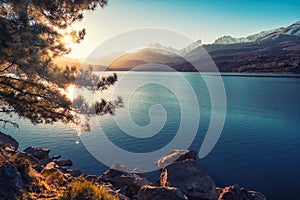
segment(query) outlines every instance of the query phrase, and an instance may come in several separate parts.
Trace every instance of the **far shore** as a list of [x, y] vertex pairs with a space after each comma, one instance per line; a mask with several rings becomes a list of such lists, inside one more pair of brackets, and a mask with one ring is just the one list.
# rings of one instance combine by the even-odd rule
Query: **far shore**
[[[299, 74], [291, 73], [275, 73], [271, 72], [257, 73], [239, 72], [205, 72], [187, 71], [176, 71], [175, 72], [184, 73], [199, 73], [203, 75], [210, 76], [228, 76], [247, 77], [253, 77], [272, 78], [300, 78], [300, 72]], [[174, 72], [174, 71], [154, 71], [156, 70], [150, 71], [134, 71], [126, 70], [120, 71], [122, 70], [117, 71], [111, 70], [106, 70], [103, 72], [116, 73], [123, 73], [131, 71], [129, 72], [143, 73], [147, 72], [151, 73], [152, 72], [167, 73]], [[94, 71], [97, 72], [102, 72], [101, 70], [99, 71]]]

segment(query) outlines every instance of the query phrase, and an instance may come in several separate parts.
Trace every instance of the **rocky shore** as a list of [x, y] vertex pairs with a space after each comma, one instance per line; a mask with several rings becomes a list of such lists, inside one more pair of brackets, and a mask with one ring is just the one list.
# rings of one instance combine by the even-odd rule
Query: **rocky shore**
[[[99, 199], [101, 197], [90, 193], [96, 190], [102, 191], [98, 195], [102, 195], [101, 199], [116, 199], [127, 200], [131, 199], [144, 200], [182, 200], [186, 199], [193, 200], [265, 200], [266, 198], [262, 193], [248, 190], [237, 185], [221, 188], [217, 187], [214, 181], [196, 161], [197, 155], [195, 151], [191, 150], [175, 150], [157, 161], [157, 165], [161, 172], [160, 178], [156, 183], [152, 183], [147, 179], [146, 174], [137, 169], [131, 170], [119, 164], [116, 164], [99, 176], [83, 174], [79, 169], [74, 169], [66, 168], [66, 166], [72, 166], [72, 161], [68, 159], [62, 160], [60, 155], [49, 157], [50, 149], [35, 147], [29, 147], [22, 151], [18, 151], [18, 142], [12, 137], [0, 132], [0, 200], [21, 199]], [[88, 194], [83, 193], [75, 196], [71, 193], [78, 187], [74, 184], [80, 184], [90, 189]]]

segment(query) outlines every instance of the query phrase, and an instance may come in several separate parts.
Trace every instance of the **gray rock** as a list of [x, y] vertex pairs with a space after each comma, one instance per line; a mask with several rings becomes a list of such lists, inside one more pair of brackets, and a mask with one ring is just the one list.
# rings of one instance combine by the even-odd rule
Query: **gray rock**
[[136, 174], [128, 174], [126, 175], [121, 175], [120, 177], [116, 177], [111, 180], [111, 181], [116, 183], [117, 184], [129, 186], [138, 191], [139, 188], [145, 185], [147, 185], [151, 183], [144, 177], [142, 177]]
[[68, 159], [64, 160], [56, 160], [54, 161], [57, 165], [62, 166], [72, 166], [73, 164], [72, 160]]
[[173, 162], [178, 162], [183, 161], [188, 159], [195, 160], [197, 159], [197, 155], [196, 151], [192, 150], [175, 150], [173, 151], [167, 155], [163, 157], [159, 160], [158, 159], [157, 164], [158, 168], [163, 168], [170, 164], [175, 163]]
[[69, 182], [71, 182], [75, 179], [71, 174], [67, 173], [63, 173], [63, 175], [66, 181], [67, 180]]
[[6, 177], [8, 182], [8, 184], [13, 184], [11, 185], [18, 189], [22, 189], [24, 185], [24, 184], [21, 178], [21, 174], [18, 172], [16, 167], [10, 163], [5, 163], [4, 165], [0, 167], [0, 176], [2, 177]]
[[71, 169], [67, 170], [67, 171], [70, 175], [74, 177], [78, 177], [82, 175], [83, 173], [78, 169]]
[[[140, 188], [145, 185], [150, 185], [150, 183], [143, 174], [139, 173], [134, 173], [134, 171], [141, 171], [137, 170], [130, 170], [124, 166], [120, 165], [113, 165], [110, 169], [103, 173], [99, 178], [99, 180], [101, 180], [104, 182], [109, 182], [111, 183], [118, 188], [120, 188], [122, 193], [127, 196], [131, 198], [135, 195], [136, 195]], [[122, 169], [125, 171], [120, 171], [114, 168], [117, 167], [118, 169]]]
[[20, 158], [24, 158], [27, 159], [32, 163], [39, 164], [40, 162], [40, 160], [32, 155], [21, 151], [22, 152], [17, 152], [16, 157]]
[[162, 171], [160, 178], [160, 186], [167, 186], [179, 188], [189, 199], [197, 199], [214, 200], [217, 198], [217, 194], [215, 182], [212, 179], [194, 160], [184, 160], [184, 161], [171, 164], [165, 167]]
[[117, 190], [114, 188], [113, 187], [110, 183], [110, 185], [105, 184], [101, 184], [102, 187], [106, 187], [105, 188], [108, 193], [114, 195], [112, 196], [116, 196], [119, 200], [130, 200], [130, 198], [120, 193], [119, 194], [120, 190]]
[[37, 158], [41, 160], [46, 159], [50, 158], [49, 157], [49, 154], [50, 150], [46, 148], [42, 148], [36, 147], [30, 146], [32, 147], [28, 147], [23, 151], [25, 152], [32, 155]]
[[22, 152], [17, 152], [15, 155], [16, 159], [19, 160], [25, 160], [29, 161], [31, 167], [38, 171], [39, 172], [41, 172], [43, 170], [44, 166], [40, 164], [40, 160], [32, 155], [30, 154], [24, 153], [26, 152], [20, 151]]
[[45, 158], [47, 159], [43, 159], [39, 160], [39, 163], [42, 165], [46, 165], [54, 160], [50, 158]]
[[12, 199], [16, 199], [16, 196], [18, 196], [22, 194], [21, 190], [24, 185], [24, 184], [21, 178], [21, 175], [17, 170], [15, 166], [12, 165], [14, 164], [8, 163], [4, 163], [0, 168], [0, 199], [5, 199], [9, 200]]
[[51, 170], [59, 168], [58, 167], [55, 162], [51, 162], [47, 164], [46, 165], [44, 168], [44, 170]]
[[96, 182], [98, 179], [99, 178], [95, 175], [89, 175], [85, 176], [85, 178], [87, 181]]
[[1, 132], [0, 133], [0, 147], [4, 149], [4, 150], [11, 151], [17, 151], [19, 144], [14, 138]]
[[266, 197], [260, 192], [248, 190], [248, 191], [254, 199], [255, 200], [266, 200]]
[[225, 187], [224, 189], [220, 189], [220, 192], [218, 200], [266, 200], [265, 196], [262, 193], [254, 191], [249, 191], [244, 188], [241, 188], [237, 185], [232, 185], [234, 186]]
[[148, 185], [144, 185], [146, 186], [141, 187], [138, 193], [137, 198], [139, 200], [179, 200], [183, 200], [188, 199], [182, 192], [180, 189], [172, 187], [157, 187]]
[[131, 199], [126, 196], [120, 193], [114, 192], [116, 193], [110, 193], [115, 196], [120, 200], [129, 200]]
[[41, 174], [47, 174], [52, 173], [58, 171], [58, 166], [53, 162], [48, 163], [43, 169], [42, 168]]
[[52, 160], [61, 158], [61, 155], [55, 155], [51, 157]]

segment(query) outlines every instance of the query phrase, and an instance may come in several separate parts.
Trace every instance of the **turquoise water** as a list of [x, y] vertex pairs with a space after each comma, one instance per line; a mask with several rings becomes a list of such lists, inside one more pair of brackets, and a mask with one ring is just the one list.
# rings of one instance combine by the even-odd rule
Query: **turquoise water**
[[[300, 79], [289, 77], [262, 77], [242, 76], [235, 74], [227, 74], [222, 77], [226, 91], [227, 101], [227, 111], [225, 124], [220, 138], [213, 150], [205, 158], [198, 160], [205, 170], [209, 172], [219, 186], [231, 185], [237, 183], [241, 186], [250, 189], [262, 191], [268, 199], [297, 199], [300, 182], [300, 122]], [[115, 144], [125, 150], [138, 153], [147, 153], [162, 148], [174, 139], [181, 119], [180, 102], [177, 96], [181, 96], [190, 113], [195, 112], [195, 105], [190, 102], [191, 92], [184, 89], [178, 82], [178, 75], [170, 73], [144, 72], [135, 72], [129, 76], [133, 77], [122, 83], [126, 86], [118, 94], [125, 97], [131, 87], [138, 85], [143, 80], [166, 80], [175, 87], [178, 93], [174, 94], [166, 87], [153, 83], [139, 88], [132, 95], [131, 99], [123, 99], [129, 102], [129, 106], [121, 109], [129, 109], [133, 121], [140, 126], [145, 126], [151, 122], [148, 112], [152, 105], [159, 104], [163, 106], [167, 117], [166, 122], [158, 134], [148, 138], [137, 138], [124, 133], [113, 120], [113, 116], [108, 115], [92, 120], [95, 132], [99, 131], [96, 127], [100, 124], [109, 139]], [[33, 126], [26, 120], [16, 119], [20, 126], [20, 131], [9, 127], [2, 131], [10, 134], [19, 141], [21, 150], [31, 145], [51, 148], [51, 154], [62, 154], [63, 158], [71, 158], [74, 163], [74, 168], [78, 168], [87, 173], [101, 174], [106, 168], [87, 151], [74, 129], [62, 124]], [[196, 73], [182, 73], [192, 87], [198, 99], [200, 114], [199, 126], [196, 138], [189, 148], [199, 150], [208, 127], [211, 115], [211, 104], [209, 93], [203, 79]], [[157, 172], [150, 175], [152, 179], [157, 176]], [[192, 118], [188, 120], [192, 124], [196, 123]], [[186, 128], [187, 135], [192, 131]], [[122, 111], [117, 109], [116, 115]]]

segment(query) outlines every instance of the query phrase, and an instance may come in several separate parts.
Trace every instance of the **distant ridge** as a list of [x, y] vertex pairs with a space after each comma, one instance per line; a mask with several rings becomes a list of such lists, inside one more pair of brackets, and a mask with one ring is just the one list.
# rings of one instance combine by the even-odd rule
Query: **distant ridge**
[[[83, 65], [91, 65], [97, 70], [126, 71], [131, 70], [135, 67], [144, 64], [151, 63], [155, 63], [167, 65], [178, 71], [197, 71], [192, 65], [184, 59], [185, 56], [199, 64], [202, 62], [197, 53], [198, 48], [204, 48], [212, 58], [216, 64], [220, 72], [237, 72], [260, 73], [300, 73], [300, 20], [292, 25], [262, 32], [241, 38], [236, 38], [229, 36], [225, 36], [218, 38], [213, 44], [202, 45], [201, 40], [195, 42], [182, 49], [176, 49], [172, 47], [166, 47], [158, 43], [149, 44], [149, 47], [132, 52], [118, 52], [99, 58], [87, 58]], [[142, 71], [152, 71], [157, 69], [148, 66]], [[211, 71], [210, 67], [203, 67], [201, 71]], [[113, 60], [113, 62], [108, 62]]]
[[283, 27], [266, 31], [261, 31], [260, 33], [252, 35], [245, 37], [237, 38], [230, 36], [226, 35], [221, 37], [216, 40], [215, 41], [213, 44], [234, 44], [241, 43], [256, 42], [261, 41], [267, 39], [271, 39], [283, 34], [283, 35], [300, 36], [300, 21], [297, 22], [287, 27]]

